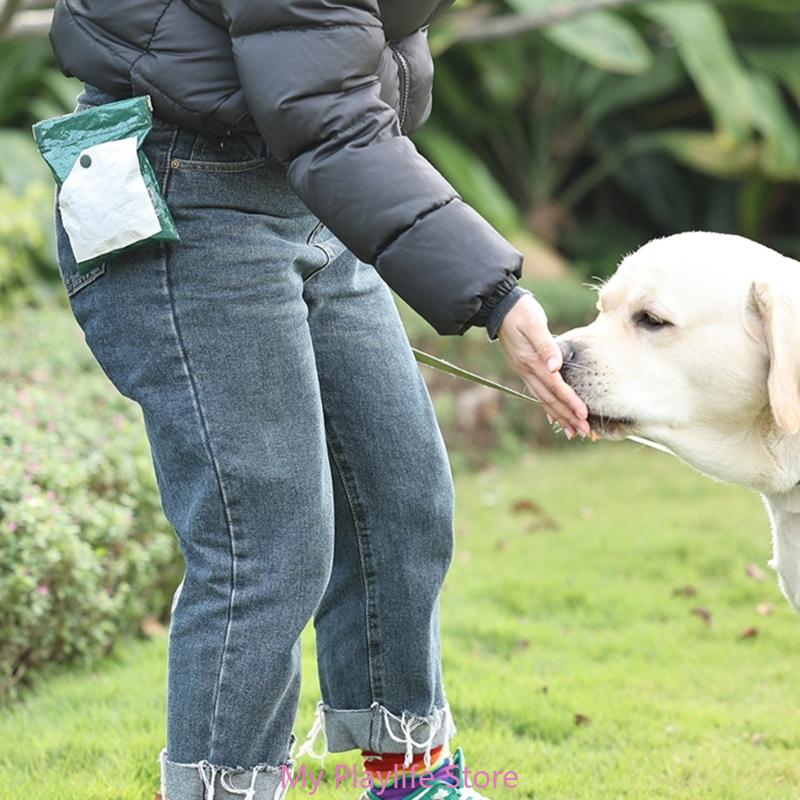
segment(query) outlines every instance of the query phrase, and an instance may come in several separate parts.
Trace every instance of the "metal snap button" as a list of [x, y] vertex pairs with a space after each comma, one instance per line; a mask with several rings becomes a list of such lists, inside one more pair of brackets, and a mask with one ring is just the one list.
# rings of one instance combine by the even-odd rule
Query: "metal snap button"
[[87, 168], [91, 165], [92, 161], [91, 157], [87, 154], [83, 154], [80, 158], [79, 162], [82, 167]]

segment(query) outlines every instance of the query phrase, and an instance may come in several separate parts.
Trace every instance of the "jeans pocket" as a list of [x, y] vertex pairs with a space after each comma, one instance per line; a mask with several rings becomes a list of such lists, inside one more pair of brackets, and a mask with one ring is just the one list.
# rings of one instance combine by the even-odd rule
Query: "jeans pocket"
[[310, 233], [307, 240], [307, 244], [318, 248], [326, 254], [327, 258], [326, 264], [336, 260], [346, 249], [345, 245], [320, 221]]
[[321, 272], [337, 259], [346, 248], [320, 220], [310, 232], [305, 243], [319, 251], [324, 255], [324, 259], [321, 264], [317, 264], [310, 272], [304, 275], [303, 282], [305, 283], [311, 278]]

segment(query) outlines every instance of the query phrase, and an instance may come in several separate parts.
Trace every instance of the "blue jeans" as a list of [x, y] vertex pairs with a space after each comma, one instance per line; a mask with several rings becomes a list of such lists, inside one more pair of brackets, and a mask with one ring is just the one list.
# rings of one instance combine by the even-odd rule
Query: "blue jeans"
[[[447, 741], [456, 732], [442, 685], [437, 599], [453, 553], [453, 485], [446, 452], [428, 395], [389, 290], [373, 268], [357, 260], [305, 207], [287, 185], [285, 168], [267, 153], [263, 141], [234, 135], [213, 138], [157, 120], [144, 145], [181, 235], [181, 242], [151, 244], [112, 257], [85, 275], [79, 275], [58, 212], [55, 217], [60, 269], [74, 315], [95, 358], [117, 390], [141, 406], [164, 512], [177, 534], [186, 570], [173, 601], [169, 638], [166, 746], [160, 756], [164, 800], [271, 799], [281, 787], [281, 766], [293, 764], [300, 671], [300, 633], [313, 617], [322, 697], [317, 720], [332, 752], [356, 748], [383, 752], [418, 753]], [[78, 109], [111, 101], [113, 97], [89, 85], [78, 99]]]

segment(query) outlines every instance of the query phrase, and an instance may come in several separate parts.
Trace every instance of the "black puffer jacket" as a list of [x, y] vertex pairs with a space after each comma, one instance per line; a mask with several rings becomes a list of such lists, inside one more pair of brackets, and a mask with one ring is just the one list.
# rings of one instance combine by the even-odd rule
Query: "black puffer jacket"
[[290, 184], [302, 200], [358, 258], [374, 265], [386, 282], [442, 334], [461, 333], [471, 325], [486, 325], [492, 310], [509, 306], [518, 289], [509, 295], [521, 272], [522, 255], [459, 197], [451, 185], [418, 153], [408, 136], [430, 113], [433, 66], [427, 43], [427, 24], [450, 0], [117, 0], [57, 0], [50, 39], [61, 70], [121, 97], [149, 93], [158, 117], [181, 126], [216, 133], [231, 131], [262, 136], [271, 153], [287, 165]]

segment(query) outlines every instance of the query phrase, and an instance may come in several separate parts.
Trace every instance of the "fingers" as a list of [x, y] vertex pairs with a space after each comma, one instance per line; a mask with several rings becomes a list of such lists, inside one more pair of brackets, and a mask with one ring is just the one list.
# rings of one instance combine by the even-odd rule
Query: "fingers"
[[519, 300], [508, 313], [498, 336], [513, 368], [524, 381], [534, 397], [542, 403], [549, 418], [559, 423], [570, 439], [577, 433], [587, 437], [591, 432], [587, 419], [588, 410], [585, 404], [564, 380], [560, 373], [563, 362], [562, 354], [554, 338], [549, 332], [546, 315], [540, 304], [530, 295]]
[[533, 397], [542, 403], [543, 408], [551, 424], [558, 423], [563, 429], [570, 440], [578, 433], [584, 436], [589, 434], [588, 423], [576, 416], [566, 404], [560, 400], [552, 390], [532, 371], [526, 367], [519, 369], [519, 374]]
[[541, 401], [547, 414], [563, 427], [569, 438], [573, 438], [576, 433], [586, 436], [590, 435], [590, 428], [587, 421], [577, 416], [565, 402], [546, 384], [535, 374], [531, 372], [525, 377], [526, 383], [535, 397]]
[[536, 359], [530, 359], [526, 365], [548, 393], [552, 400], [543, 397], [539, 398], [546, 404], [557, 401], [569, 410], [569, 424], [588, 435], [590, 431], [587, 422], [588, 410], [585, 404], [563, 379], [559, 372], [563, 364], [561, 351], [547, 328], [546, 319], [542, 321], [538, 320], [520, 332], [530, 341], [536, 355]]
[[550, 373], [557, 373], [561, 368], [563, 364], [563, 357], [560, 350], [545, 324], [543, 332], [537, 331], [535, 337], [530, 339], [536, 353], [542, 363]]
[[542, 385], [552, 398], [568, 410], [571, 424], [579, 428], [587, 427], [586, 433], [588, 434], [588, 410], [584, 402], [579, 398], [575, 392], [564, 380], [560, 373], [550, 373], [545, 371], [538, 365], [533, 365], [532, 374]]

